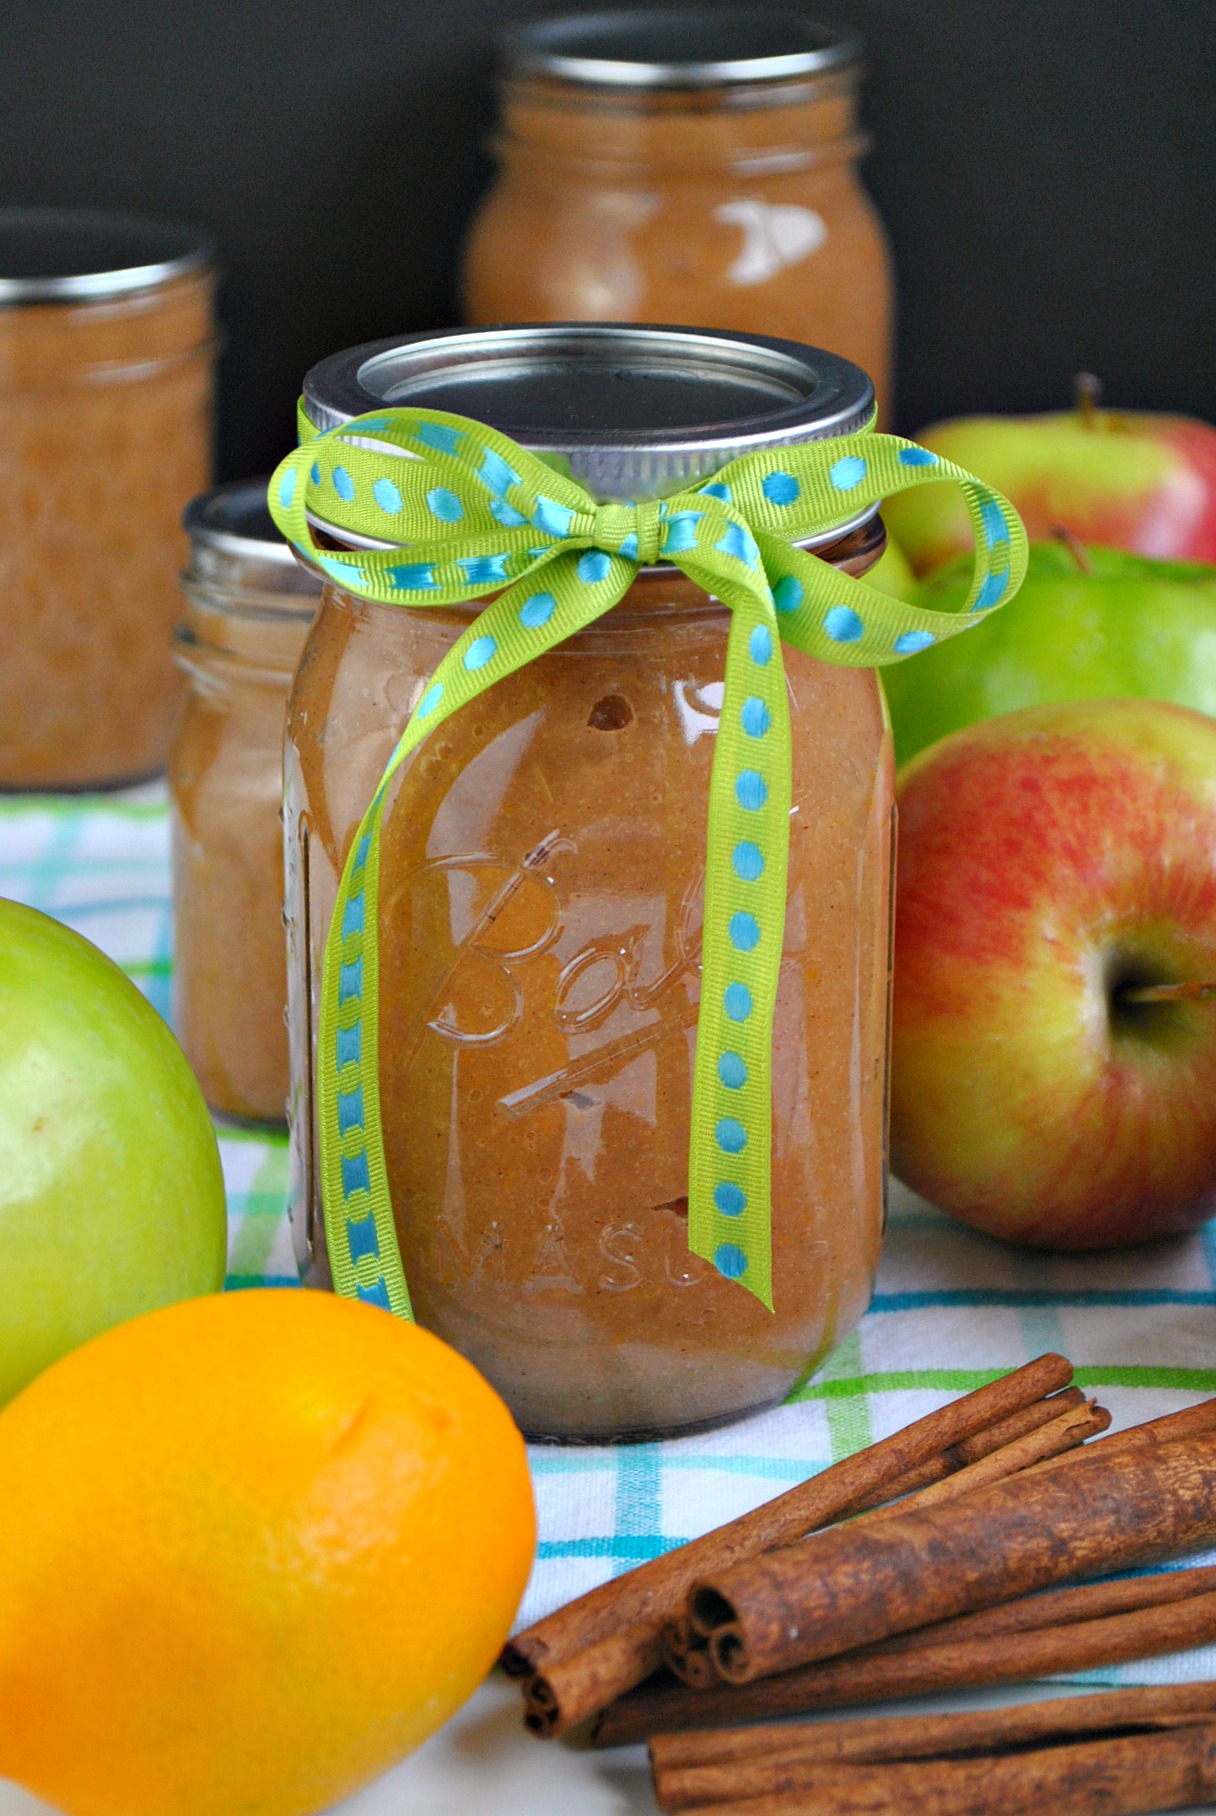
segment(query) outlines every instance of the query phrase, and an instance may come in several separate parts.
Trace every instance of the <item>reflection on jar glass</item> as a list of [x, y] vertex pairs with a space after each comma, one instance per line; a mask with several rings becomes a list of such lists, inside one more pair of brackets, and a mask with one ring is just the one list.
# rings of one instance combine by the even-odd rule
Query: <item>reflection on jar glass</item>
[[792, 14], [659, 10], [543, 20], [506, 35], [498, 177], [472, 224], [464, 255], [464, 313], [470, 323], [599, 320], [694, 324], [795, 339], [830, 349], [861, 365], [873, 378], [884, 422], [891, 411], [892, 274], [884, 230], [855, 166], [867, 143], [856, 122], [861, 44]]
[[107, 215], [54, 210], [1, 210], [0, 217], [0, 649], [0, 788], [74, 788], [127, 783], [163, 768], [180, 687], [169, 650], [183, 549], [181, 510], [210, 478], [214, 340], [210, 248], [194, 230]]
[[[384, 826], [380, 869], [380, 1079], [387, 1167], [404, 1267], [418, 1320], [454, 1344], [486, 1374], [533, 1437], [602, 1441], [711, 1425], [778, 1400], [856, 1323], [868, 1299], [882, 1231], [893, 776], [890, 735], [876, 675], [786, 652], [794, 754], [788, 912], [774, 1036], [772, 1173], [776, 1314], [688, 1251], [687, 1185], [709, 779], [721, 705], [728, 614], [670, 565], [645, 570], [611, 613], [466, 705], [420, 745], [397, 773]], [[311, 1094], [323, 952], [342, 865], [385, 763], [437, 665], [478, 607], [400, 609], [355, 598], [328, 584], [291, 693], [285, 759], [295, 1239], [312, 1283], [327, 1284]], [[583, 478], [616, 411], [636, 407], [620, 386], [628, 359], [647, 355], [651, 398], [679, 388], [688, 416], [702, 384], [720, 436], [724, 395], [747, 418], [773, 403], [746, 357], [755, 344], [620, 329], [599, 365], [587, 352], [594, 329], [441, 336], [346, 355], [349, 386], [323, 364], [306, 383], [306, 407], [321, 428], [393, 396], [424, 406], [458, 408], [518, 425], [565, 397], [575, 421], [523, 437], [561, 461], [564, 430]], [[611, 443], [617, 475], [641, 491], [640, 470], [699, 460], [695, 427], [667, 450], [633, 425]], [[819, 551], [848, 572], [865, 572], [883, 548], [882, 524], [872, 516]], [[864, 421], [873, 396], [863, 374], [835, 365], [833, 402]], [[816, 373], [823, 356], [785, 347]], [[798, 408], [815, 426], [814, 396]]]
[[188, 609], [175, 637], [175, 655], [190, 684], [170, 757], [174, 940], [174, 1022], [180, 1039], [212, 1110], [237, 1121], [282, 1125], [289, 1091], [283, 911], [282, 756], [284, 717], [290, 684], [320, 594], [319, 580], [297, 563], [268, 516], [263, 479], [225, 485], [193, 501], [184, 520], [191, 539], [191, 565], [182, 579]]

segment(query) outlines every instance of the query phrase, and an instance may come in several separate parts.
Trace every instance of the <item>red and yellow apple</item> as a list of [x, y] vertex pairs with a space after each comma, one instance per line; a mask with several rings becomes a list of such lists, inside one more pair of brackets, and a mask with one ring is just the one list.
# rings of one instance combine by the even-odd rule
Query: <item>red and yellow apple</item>
[[[918, 436], [923, 445], [969, 470], [1004, 493], [1017, 509], [1032, 540], [1048, 538], [1063, 528], [1082, 541], [1169, 560], [1216, 562], [1216, 428], [1196, 419], [1161, 413], [1099, 410], [1085, 398], [1075, 411], [1029, 416], [959, 418], [931, 425]], [[899, 494], [884, 505], [883, 518], [918, 574], [926, 574], [952, 556], [973, 548], [973, 532], [961, 494], [954, 486], [934, 485]]]
[[942, 1207], [992, 1235], [1042, 1247], [1078, 1250], [1114, 1247], [1192, 1228], [1216, 1211], [1216, 720], [1185, 708], [1131, 699], [1033, 707], [968, 727], [925, 750], [901, 774], [891, 1104], [892, 1165], [902, 1180]]

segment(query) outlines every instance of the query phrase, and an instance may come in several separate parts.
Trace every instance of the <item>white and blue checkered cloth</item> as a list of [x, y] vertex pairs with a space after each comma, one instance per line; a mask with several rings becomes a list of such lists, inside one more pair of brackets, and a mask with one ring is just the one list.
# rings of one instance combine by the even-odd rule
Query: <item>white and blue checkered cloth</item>
[[[1103, 1256], [1046, 1256], [1001, 1245], [968, 1231], [897, 1188], [876, 1294], [865, 1318], [791, 1404], [714, 1433], [665, 1443], [611, 1448], [534, 1448], [531, 1455], [540, 1519], [539, 1557], [519, 1619], [523, 1625], [609, 1577], [730, 1519], [856, 1449], [1045, 1350], [1060, 1350], [1076, 1363], [1076, 1381], [1110, 1407], [1117, 1427], [1179, 1409], [1216, 1392], [1216, 1227], [1151, 1248]], [[0, 797], [0, 892], [60, 918], [109, 953], [168, 1017], [172, 961], [167, 820], [163, 788], [155, 785], [117, 796]], [[230, 1199], [230, 1287], [297, 1285], [285, 1218], [286, 1150], [282, 1140], [222, 1128], [220, 1142]], [[1216, 1675], [1216, 1647], [1084, 1675], [1094, 1682], [1164, 1682]]]

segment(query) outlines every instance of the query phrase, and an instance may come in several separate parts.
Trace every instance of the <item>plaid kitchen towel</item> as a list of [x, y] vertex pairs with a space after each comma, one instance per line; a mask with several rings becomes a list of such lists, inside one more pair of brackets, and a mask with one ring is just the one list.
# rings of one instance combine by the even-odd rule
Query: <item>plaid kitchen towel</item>
[[[1216, 1392], [1216, 1227], [1147, 1249], [1099, 1256], [1049, 1256], [1000, 1245], [967, 1230], [895, 1187], [891, 1222], [874, 1299], [861, 1325], [788, 1405], [715, 1433], [665, 1443], [613, 1448], [533, 1448], [532, 1461], [540, 1518], [540, 1552], [520, 1617], [521, 1626], [608, 1577], [734, 1517], [859, 1447], [1048, 1349], [1062, 1350], [1075, 1361], [1078, 1384], [1098, 1394], [1121, 1426], [1175, 1410]], [[167, 818], [162, 785], [116, 795], [0, 798], [0, 891], [65, 921], [107, 951], [170, 1019], [172, 962]], [[230, 1287], [297, 1285], [285, 1217], [286, 1151], [283, 1139], [220, 1129], [230, 1214]], [[1216, 1647], [1085, 1675], [1093, 1682], [1165, 1682], [1216, 1675]]]

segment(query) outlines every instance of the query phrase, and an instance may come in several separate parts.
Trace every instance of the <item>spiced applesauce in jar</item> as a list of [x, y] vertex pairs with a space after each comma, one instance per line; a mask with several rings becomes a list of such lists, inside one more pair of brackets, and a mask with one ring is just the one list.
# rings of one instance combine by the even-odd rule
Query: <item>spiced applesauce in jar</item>
[[464, 310], [469, 322], [603, 320], [698, 324], [812, 342], [857, 362], [873, 378], [884, 422], [890, 416], [893, 279], [883, 225], [855, 169], [867, 143], [856, 118], [862, 49], [857, 39], [790, 13], [725, 8], [657, 9], [541, 19], [505, 34], [498, 177], [473, 222], [464, 254]]
[[177, 662], [189, 682], [169, 761], [173, 897], [175, 1029], [212, 1110], [238, 1122], [283, 1125], [289, 1088], [283, 900], [282, 748], [289, 687], [320, 595], [320, 579], [296, 561], [269, 516], [264, 479], [223, 485], [191, 502], [184, 517], [192, 558], [181, 580], [188, 607], [173, 639]]
[[214, 276], [208, 244], [194, 229], [106, 214], [0, 209], [0, 721], [0, 789], [109, 787], [161, 770], [181, 689], [170, 648], [184, 547], [180, 512], [210, 478]]
[[[468, 1355], [502, 1393], [526, 1432], [542, 1439], [601, 1441], [696, 1429], [780, 1400], [857, 1321], [868, 1299], [882, 1231], [893, 787], [890, 731], [875, 674], [785, 653], [794, 742], [788, 910], [774, 1034], [772, 1180], [776, 1314], [687, 1249], [688, 1156], [710, 770], [723, 694], [727, 612], [671, 565], [644, 567], [621, 604], [446, 719], [398, 770], [381, 838], [379, 1063], [387, 1170], [401, 1252], [417, 1318]], [[321, 430], [391, 401], [490, 420], [604, 499], [697, 484], [745, 448], [852, 432], [869, 419], [873, 390], [859, 369], [809, 349], [678, 330], [570, 327], [422, 335], [335, 356], [308, 375], [304, 407]], [[401, 609], [362, 600], [328, 583], [291, 693], [285, 763], [295, 1234], [304, 1273], [327, 1284], [312, 1092], [323, 950], [343, 861], [390, 753], [438, 663], [479, 607]], [[859, 574], [882, 552], [883, 528], [871, 511], [833, 533], [827, 557]]]

